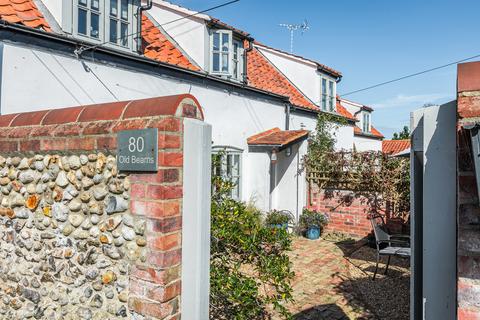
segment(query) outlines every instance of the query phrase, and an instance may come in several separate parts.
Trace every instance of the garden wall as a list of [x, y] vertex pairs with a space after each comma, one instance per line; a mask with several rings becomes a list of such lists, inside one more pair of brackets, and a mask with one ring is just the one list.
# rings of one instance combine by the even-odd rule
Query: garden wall
[[[20, 114], [0, 116], [0, 318], [21, 319], [33, 317], [40, 319], [120, 319], [129, 318], [180, 319], [183, 193], [184, 123], [186, 118], [202, 120], [203, 116], [200, 107], [191, 95], [178, 96]], [[116, 136], [118, 131], [158, 127], [159, 135], [158, 173], [134, 173], [119, 172], [116, 162]]]
[[472, 147], [471, 134], [464, 126], [477, 124], [480, 116], [480, 62], [458, 64], [458, 87], [457, 104], [459, 119], [458, 123], [457, 148], [458, 159], [457, 164], [457, 254], [457, 302], [458, 306], [457, 315], [459, 320], [480, 319], [480, 233], [479, 229], [480, 221], [480, 210], [474, 164], [472, 156], [474, 154]]
[[[326, 213], [329, 218], [329, 222], [325, 229], [327, 231], [340, 232], [356, 238], [362, 238], [368, 236], [372, 231], [371, 223], [368, 219], [368, 214], [373, 213], [367, 198], [362, 196], [356, 198], [353, 192], [341, 190], [325, 190], [321, 189], [314, 183], [310, 183], [308, 195], [308, 207], [322, 213]], [[389, 231], [393, 233], [408, 233], [408, 228], [403, 224], [401, 220], [390, 219], [388, 215], [388, 210], [383, 210], [379, 213], [384, 213]]]

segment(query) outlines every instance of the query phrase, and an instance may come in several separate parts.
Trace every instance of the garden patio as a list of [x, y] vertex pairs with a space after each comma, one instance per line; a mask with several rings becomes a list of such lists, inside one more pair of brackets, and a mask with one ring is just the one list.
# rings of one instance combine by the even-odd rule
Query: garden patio
[[383, 275], [384, 264], [380, 264], [382, 273], [373, 282], [372, 277], [375, 265], [376, 251], [366, 245], [366, 240], [356, 241], [352, 239], [347, 239], [337, 234], [329, 234], [318, 240], [309, 240], [305, 238], [296, 237], [293, 242], [292, 250], [289, 255], [296, 276], [292, 282], [294, 302], [288, 306], [295, 320], [325, 320], [362, 319], [395, 320], [408, 319], [409, 307], [409, 281], [410, 277], [409, 260], [404, 260], [397, 258], [392, 258], [388, 275]]

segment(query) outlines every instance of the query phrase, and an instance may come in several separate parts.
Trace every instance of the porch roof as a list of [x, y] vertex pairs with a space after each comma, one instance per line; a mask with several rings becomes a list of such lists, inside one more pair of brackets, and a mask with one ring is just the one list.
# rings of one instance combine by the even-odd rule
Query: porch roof
[[286, 147], [294, 143], [304, 140], [308, 138], [309, 132], [308, 130], [282, 130], [277, 127], [266, 131], [259, 133], [248, 138], [247, 141], [248, 145], [253, 146], [268, 146], [282, 148]]

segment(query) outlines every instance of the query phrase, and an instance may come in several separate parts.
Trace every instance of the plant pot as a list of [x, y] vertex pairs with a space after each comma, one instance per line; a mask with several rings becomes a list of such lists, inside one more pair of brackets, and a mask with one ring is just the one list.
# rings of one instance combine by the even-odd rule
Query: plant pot
[[288, 230], [288, 223], [284, 223], [282, 224], [271, 224], [270, 227], [272, 228], [283, 229]]
[[311, 226], [307, 228], [306, 233], [306, 237], [311, 240], [314, 240], [319, 239], [321, 231], [319, 227], [315, 226]]

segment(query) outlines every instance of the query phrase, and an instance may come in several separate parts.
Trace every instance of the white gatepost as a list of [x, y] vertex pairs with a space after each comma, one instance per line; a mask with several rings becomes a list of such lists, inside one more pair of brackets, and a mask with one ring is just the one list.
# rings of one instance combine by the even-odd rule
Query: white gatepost
[[211, 170], [211, 126], [199, 120], [185, 119], [184, 124], [184, 169], [183, 173], [184, 189], [182, 227], [182, 284], [181, 307], [181, 317], [185, 320], [204, 320], [209, 318], [209, 289], [210, 283], [209, 279], [210, 265], [210, 218]]
[[420, 109], [411, 114], [412, 143], [411, 152], [411, 216], [410, 214], [412, 243], [411, 274], [411, 320], [452, 320], [456, 318], [456, 158], [456, 101], [447, 104]]

